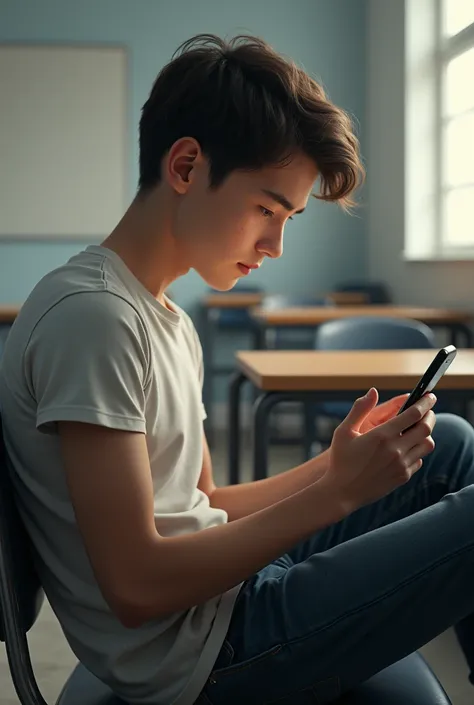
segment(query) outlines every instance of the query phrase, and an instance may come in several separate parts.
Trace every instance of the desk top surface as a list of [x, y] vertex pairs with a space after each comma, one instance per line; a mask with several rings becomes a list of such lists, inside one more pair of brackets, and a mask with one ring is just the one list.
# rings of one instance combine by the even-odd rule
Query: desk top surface
[[203, 299], [203, 305], [207, 308], [244, 308], [258, 306], [261, 302], [263, 297], [263, 293], [246, 293], [229, 292], [225, 293], [214, 293], [206, 295]]
[[[206, 308], [248, 308], [260, 305], [264, 296], [270, 294], [258, 293], [240, 293], [235, 291], [220, 293], [214, 293], [206, 295], [203, 300], [203, 303]], [[355, 305], [360, 305], [367, 302], [367, 295], [360, 292], [328, 292], [317, 296], [315, 295], [314, 299], [326, 297], [331, 298], [335, 305], [344, 305], [348, 306]]]
[[472, 319], [472, 314], [467, 311], [443, 308], [435, 308], [412, 306], [378, 305], [372, 305], [358, 306], [323, 306], [293, 307], [270, 310], [257, 307], [253, 309], [251, 313], [254, 318], [267, 325], [310, 325], [343, 318], [362, 316], [383, 316], [391, 318], [406, 318], [418, 320], [427, 323], [447, 324], [452, 323], [469, 323]]
[[[380, 390], [401, 390], [411, 391], [424, 373], [436, 354], [436, 350], [426, 350], [334, 351], [241, 351], [236, 354], [237, 366], [258, 388], [268, 391], [308, 391], [367, 390], [373, 386]], [[469, 389], [474, 391], [474, 349], [461, 349], [450, 367], [436, 386], [441, 389]]]

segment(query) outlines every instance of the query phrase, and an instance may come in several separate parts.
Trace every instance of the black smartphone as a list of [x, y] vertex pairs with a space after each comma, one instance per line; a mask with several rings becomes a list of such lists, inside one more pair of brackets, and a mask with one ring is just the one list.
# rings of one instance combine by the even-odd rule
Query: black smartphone
[[410, 407], [425, 394], [431, 392], [453, 361], [457, 353], [456, 346], [450, 345], [443, 348], [439, 351], [418, 383], [411, 393], [409, 397], [399, 411], [398, 415]]

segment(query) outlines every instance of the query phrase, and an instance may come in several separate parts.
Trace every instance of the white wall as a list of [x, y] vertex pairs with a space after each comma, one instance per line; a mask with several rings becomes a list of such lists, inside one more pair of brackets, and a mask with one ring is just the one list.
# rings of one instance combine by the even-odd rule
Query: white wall
[[405, 0], [369, 0], [367, 42], [368, 40], [367, 126], [366, 135], [368, 175], [367, 179], [369, 254], [369, 277], [383, 279], [391, 286], [396, 303], [454, 306], [474, 311], [474, 262], [406, 262], [402, 260], [404, 229], [404, 36]]
[[122, 216], [127, 204], [126, 183], [126, 104], [126, 54], [123, 47], [49, 44], [25, 45], [12, 43], [0, 46], [0, 93], [2, 100], [0, 143], [0, 162], [4, 168], [0, 170], [0, 236], [16, 241], [20, 238], [65, 238], [93, 240], [106, 237]]

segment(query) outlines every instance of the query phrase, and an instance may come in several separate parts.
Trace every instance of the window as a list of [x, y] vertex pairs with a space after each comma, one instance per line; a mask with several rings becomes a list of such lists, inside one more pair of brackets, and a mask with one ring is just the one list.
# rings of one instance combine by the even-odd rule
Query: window
[[438, 124], [439, 172], [438, 179], [439, 201], [439, 250], [455, 254], [455, 250], [471, 250], [474, 256], [474, 0], [439, 0], [438, 41]]
[[474, 3], [470, 0], [443, 0], [442, 14], [443, 32], [444, 35], [450, 37], [457, 34], [470, 25], [474, 24]]
[[405, 258], [413, 260], [456, 259], [474, 259], [474, 0], [406, 0], [405, 31], [405, 166], [404, 173], [405, 195]]

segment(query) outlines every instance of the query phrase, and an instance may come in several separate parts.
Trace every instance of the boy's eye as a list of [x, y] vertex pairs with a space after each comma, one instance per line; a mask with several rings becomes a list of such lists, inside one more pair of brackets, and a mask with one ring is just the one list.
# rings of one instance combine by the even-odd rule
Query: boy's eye
[[261, 212], [264, 217], [269, 218], [273, 217], [274, 213], [270, 210], [262, 206], [258, 207], [260, 208]]

